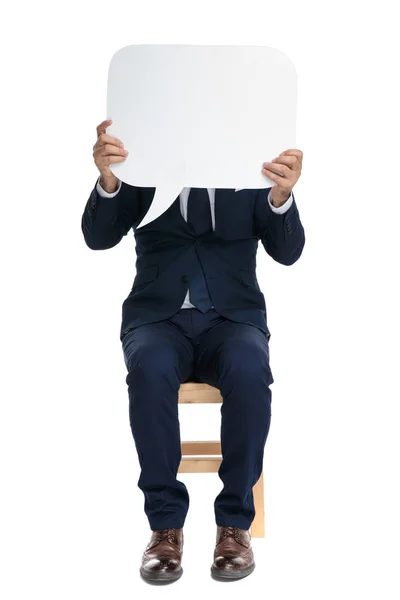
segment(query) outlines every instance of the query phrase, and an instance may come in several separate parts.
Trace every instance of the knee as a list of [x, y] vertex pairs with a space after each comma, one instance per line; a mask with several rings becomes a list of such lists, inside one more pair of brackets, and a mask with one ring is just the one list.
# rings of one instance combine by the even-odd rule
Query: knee
[[166, 379], [171, 378], [175, 375], [176, 367], [174, 357], [170, 349], [166, 347], [162, 347], [155, 345], [145, 345], [147, 346], [136, 349], [131, 355], [126, 357], [125, 361], [128, 372], [126, 379], [128, 385], [134, 381], [140, 380], [149, 384], [156, 383], [161, 379], [165, 381]]
[[269, 355], [263, 349], [256, 346], [249, 346], [245, 347], [241, 346], [230, 350], [224, 362], [224, 370], [228, 373], [238, 382], [249, 383], [254, 384], [258, 381], [264, 384], [270, 385], [274, 381], [269, 362]]

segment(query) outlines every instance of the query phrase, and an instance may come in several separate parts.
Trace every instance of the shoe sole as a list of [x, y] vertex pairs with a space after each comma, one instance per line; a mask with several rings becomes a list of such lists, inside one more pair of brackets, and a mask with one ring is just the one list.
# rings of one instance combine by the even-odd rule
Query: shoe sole
[[172, 574], [161, 573], [158, 575], [154, 576], [148, 573], [141, 567], [140, 570], [140, 575], [146, 582], [157, 585], [161, 585], [171, 583], [177, 580], [182, 576], [183, 572], [182, 566], [180, 570]]
[[222, 571], [218, 569], [211, 565], [211, 574], [213, 578], [220, 581], [233, 580], [241, 579], [247, 576], [253, 572], [255, 568], [255, 563], [252, 563], [251, 565], [239, 571]]

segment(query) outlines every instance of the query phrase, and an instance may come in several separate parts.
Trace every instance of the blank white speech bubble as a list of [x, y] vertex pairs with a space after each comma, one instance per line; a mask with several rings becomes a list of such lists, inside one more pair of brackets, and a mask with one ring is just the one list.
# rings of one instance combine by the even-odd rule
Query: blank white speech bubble
[[139, 226], [143, 226], [160, 216], [173, 203], [184, 187], [255, 189], [271, 187], [276, 184], [262, 173], [262, 163], [273, 159], [286, 149], [295, 148], [297, 89], [297, 75], [293, 64], [285, 54], [273, 48], [261, 46], [134, 45], [130, 45], [118, 50], [111, 59], [108, 75], [107, 98], [107, 118], [114, 120], [106, 132], [122, 140], [129, 154], [125, 161], [111, 165], [112, 172], [121, 180], [131, 185], [143, 187], [157, 187], [152, 204]]

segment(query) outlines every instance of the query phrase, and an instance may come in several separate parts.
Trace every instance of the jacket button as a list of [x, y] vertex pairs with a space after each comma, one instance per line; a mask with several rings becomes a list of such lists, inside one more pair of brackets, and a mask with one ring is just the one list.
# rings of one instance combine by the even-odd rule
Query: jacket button
[[201, 239], [197, 238], [196, 240], [196, 244], [201, 244], [202, 243]]
[[185, 274], [183, 277], [182, 275], [181, 281], [184, 283], [188, 283], [188, 278]]

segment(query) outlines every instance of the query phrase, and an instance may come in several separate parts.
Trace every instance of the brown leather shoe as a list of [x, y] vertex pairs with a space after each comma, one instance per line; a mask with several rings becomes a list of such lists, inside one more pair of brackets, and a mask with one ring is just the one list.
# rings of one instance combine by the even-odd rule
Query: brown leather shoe
[[214, 561], [211, 567], [211, 573], [214, 578], [220, 580], [225, 580], [240, 579], [247, 576], [254, 570], [255, 566], [254, 558], [251, 543], [251, 538], [250, 531], [231, 526], [217, 526], [216, 546], [214, 552]]
[[183, 548], [183, 528], [167, 528], [153, 531], [152, 532], [151, 538], [142, 556], [142, 563], [140, 569], [141, 576], [149, 583], [161, 584], [175, 581], [181, 577], [183, 570], [181, 565]]

